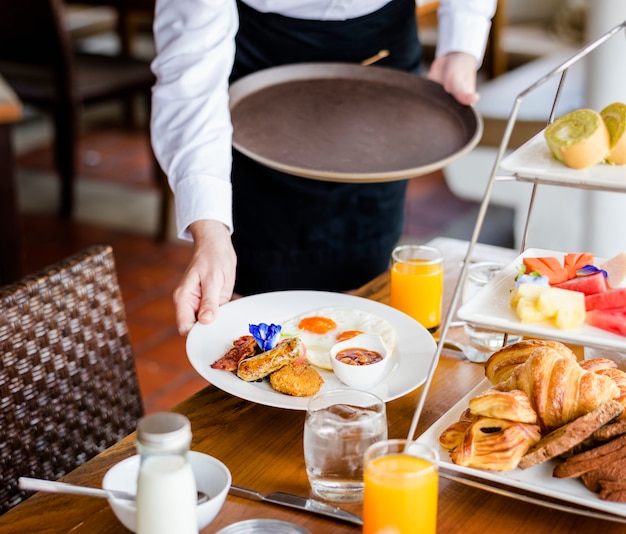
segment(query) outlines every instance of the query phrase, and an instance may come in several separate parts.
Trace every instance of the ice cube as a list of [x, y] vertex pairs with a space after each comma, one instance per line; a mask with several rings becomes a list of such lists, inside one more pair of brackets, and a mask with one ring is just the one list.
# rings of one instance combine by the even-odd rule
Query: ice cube
[[338, 404], [327, 407], [327, 413], [335, 415], [342, 419], [342, 420], [353, 421], [359, 420], [363, 414], [363, 409], [361, 408], [345, 404]]

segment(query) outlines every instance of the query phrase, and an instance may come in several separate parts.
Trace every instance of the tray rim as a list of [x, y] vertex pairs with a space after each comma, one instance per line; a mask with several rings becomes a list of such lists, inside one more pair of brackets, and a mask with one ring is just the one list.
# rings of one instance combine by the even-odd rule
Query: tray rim
[[[248, 95], [271, 86], [301, 80], [330, 79], [350, 78], [390, 85], [397, 80], [407, 81], [412, 78], [418, 79], [420, 84], [425, 84], [453, 99], [439, 84], [424, 77], [396, 69], [378, 66], [365, 66], [356, 64], [335, 62], [311, 62], [290, 64], [264, 69], [243, 77], [231, 84], [229, 89], [231, 113], [240, 102]], [[319, 170], [283, 163], [260, 154], [244, 146], [237, 140], [236, 128], [233, 124], [233, 147], [246, 156], [270, 168], [300, 177], [324, 181], [350, 183], [372, 183], [402, 180], [426, 175], [441, 169], [470, 151], [477, 145], [482, 137], [484, 126], [482, 117], [475, 106], [464, 106], [457, 104], [461, 107], [466, 108], [474, 122], [474, 133], [466, 143], [452, 155], [427, 165], [390, 171], [369, 172], [350, 172]]]

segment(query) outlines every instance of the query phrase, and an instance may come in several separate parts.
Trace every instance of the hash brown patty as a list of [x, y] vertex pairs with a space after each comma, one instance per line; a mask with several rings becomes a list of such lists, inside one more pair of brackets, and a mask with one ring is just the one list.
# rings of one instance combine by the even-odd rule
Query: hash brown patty
[[270, 376], [270, 383], [272, 388], [282, 393], [297, 397], [306, 397], [311, 396], [318, 392], [324, 382], [320, 374], [308, 364], [304, 363], [291, 363], [274, 372]]

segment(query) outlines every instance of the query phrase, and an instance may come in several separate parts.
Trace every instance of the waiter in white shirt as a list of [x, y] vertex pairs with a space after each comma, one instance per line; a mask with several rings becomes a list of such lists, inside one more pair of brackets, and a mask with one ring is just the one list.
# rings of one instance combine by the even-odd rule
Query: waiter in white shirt
[[[285, 64], [308, 62], [342, 62], [359, 63], [385, 49], [391, 53], [376, 65], [419, 73], [421, 54], [415, 18], [415, 0], [157, 0], [154, 25], [157, 54], [152, 66], [157, 78], [153, 94], [152, 145], [174, 191], [179, 237], [194, 240], [193, 257], [174, 295], [178, 331], [184, 336], [197, 320], [207, 323], [215, 318], [219, 306], [231, 299], [233, 292], [248, 294], [281, 289], [312, 289], [342, 291], [356, 288], [387, 269], [391, 250], [402, 234], [406, 181], [359, 184], [327, 182], [297, 177], [271, 170], [232, 150], [232, 131], [228, 102], [228, 83], [255, 71]], [[476, 72], [482, 60], [496, 0], [441, 0], [439, 10], [439, 34], [436, 56], [428, 75], [463, 104], [476, 102]]]

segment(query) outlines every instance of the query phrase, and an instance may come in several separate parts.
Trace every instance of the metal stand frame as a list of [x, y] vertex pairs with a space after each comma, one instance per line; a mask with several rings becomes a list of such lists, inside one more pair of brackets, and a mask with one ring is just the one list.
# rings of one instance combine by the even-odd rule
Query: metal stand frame
[[[521, 103], [526, 96], [557, 75], [561, 77], [547, 124], [551, 123], [554, 119], [555, 111], [559, 101], [568, 70], [574, 64], [622, 30], [626, 30], [626, 20], [580, 50], [576, 54], [523, 91], [517, 96], [510, 114], [482, 201], [475, 225], [448, 311], [440, 329], [440, 335], [436, 351], [430, 366], [412, 421], [408, 435], [408, 439], [414, 439], [415, 433], [432, 380], [439, 361], [446, 337], [456, 309], [461, 293], [461, 289], [465, 280], [475, 244], [478, 240], [486, 214], [499, 167], [503, 157], [508, 147]], [[525, 251], [529, 227], [529, 223], [535, 198], [538, 182], [534, 182], [521, 245], [521, 251]], [[576, 187], [568, 185], [563, 186]]]

